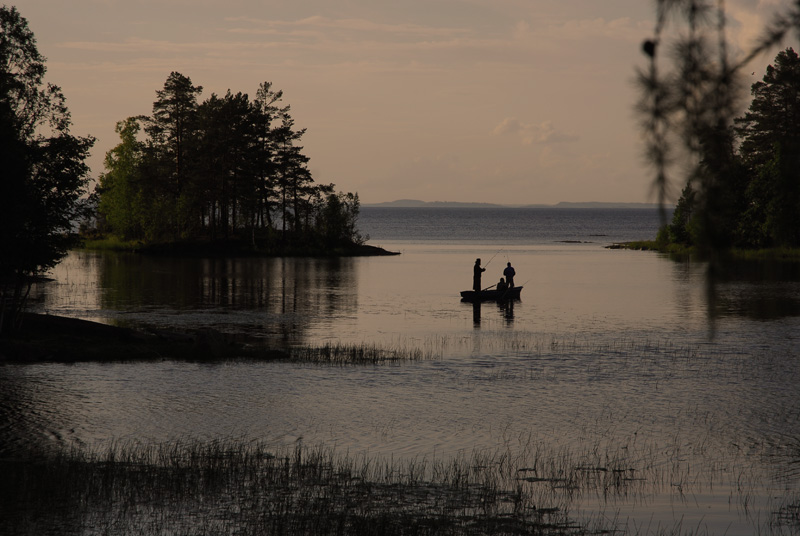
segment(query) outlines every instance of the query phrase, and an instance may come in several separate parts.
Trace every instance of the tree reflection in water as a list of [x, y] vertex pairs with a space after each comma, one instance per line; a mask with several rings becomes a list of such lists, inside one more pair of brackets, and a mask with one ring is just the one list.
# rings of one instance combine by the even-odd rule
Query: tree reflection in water
[[190, 317], [191, 327], [211, 327], [224, 330], [233, 321], [224, 317], [237, 313], [249, 315], [244, 322], [238, 317], [235, 322], [235, 331], [284, 344], [295, 344], [303, 341], [304, 333], [309, 325], [322, 319], [355, 313], [357, 306], [356, 264], [352, 258], [180, 258], [123, 254], [102, 255], [98, 270], [98, 279], [101, 290], [101, 306], [105, 309], [135, 314], [140, 322], [181, 326], [181, 317]]

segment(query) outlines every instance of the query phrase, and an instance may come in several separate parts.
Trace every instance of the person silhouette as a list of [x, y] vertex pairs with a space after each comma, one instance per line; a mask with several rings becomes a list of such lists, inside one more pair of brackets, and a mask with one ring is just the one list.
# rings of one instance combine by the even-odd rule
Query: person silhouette
[[473, 272], [473, 289], [476, 293], [481, 291], [481, 275], [486, 269], [480, 266], [481, 259], [477, 258], [474, 265]]
[[514, 276], [516, 275], [515, 270], [512, 266], [510, 262], [508, 262], [506, 267], [503, 272], [504, 277], [505, 276], [508, 289], [514, 287]]
[[505, 280], [501, 277], [496, 287], [496, 291], [504, 292], [509, 288]]

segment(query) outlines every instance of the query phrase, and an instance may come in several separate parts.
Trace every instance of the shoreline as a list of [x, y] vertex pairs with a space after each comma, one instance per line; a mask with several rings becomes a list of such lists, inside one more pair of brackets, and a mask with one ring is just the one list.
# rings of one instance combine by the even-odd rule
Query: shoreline
[[[92, 362], [159, 361], [169, 359], [192, 361], [210, 361], [232, 359], [282, 360], [291, 358], [290, 352], [279, 349], [269, 348], [207, 328], [186, 332], [176, 330], [141, 327], [123, 327], [64, 316], [23, 312], [22, 327], [18, 332], [0, 333], [0, 364], [8, 362], [23, 363], [58, 362], [65, 363]], [[346, 257], [395, 256], [401, 254], [375, 246], [363, 244], [324, 252], [296, 251], [266, 252], [254, 250], [242, 243], [188, 243], [155, 245], [141, 249], [104, 247], [83, 249], [90, 251], [110, 251], [135, 253], [147, 255], [168, 255], [198, 258], [205, 257], [316, 257], [341, 258]]]
[[[650, 251], [680, 257], [705, 260], [709, 255], [695, 246], [687, 246], [676, 244], [661, 244], [656, 240], [641, 240], [615, 243], [605, 246], [606, 249], [623, 249], [639, 251]], [[795, 262], [800, 260], [800, 249], [784, 248], [744, 249], [732, 248], [731, 249], [718, 251], [717, 255], [722, 258], [739, 261], [782, 261]]]
[[323, 249], [306, 246], [277, 246], [271, 249], [260, 249], [245, 241], [235, 240], [200, 241], [142, 244], [134, 242], [124, 242], [112, 239], [101, 239], [97, 240], [84, 240], [77, 249], [92, 251], [106, 251], [127, 252], [148, 255], [199, 257], [303, 257], [317, 258], [324, 257], [343, 257], [388, 256], [400, 255], [400, 252], [389, 251], [378, 246], [363, 244], [353, 244], [345, 246]]
[[47, 362], [66, 363], [89, 362], [161, 361], [170, 359], [190, 361], [208, 361], [241, 358], [254, 358], [271, 360], [290, 359], [289, 353], [282, 350], [253, 346], [238, 342], [216, 330], [206, 328], [188, 332], [122, 327], [86, 320], [62, 316], [25, 312], [23, 317], [21, 329], [17, 332], [5, 333], [0, 336], [0, 363], [40, 363]]

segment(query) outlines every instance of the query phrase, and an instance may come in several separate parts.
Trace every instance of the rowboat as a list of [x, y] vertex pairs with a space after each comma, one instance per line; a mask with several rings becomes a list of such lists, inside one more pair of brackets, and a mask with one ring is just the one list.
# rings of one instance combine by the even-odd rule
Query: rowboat
[[475, 302], [484, 301], [498, 301], [519, 300], [522, 286], [516, 286], [503, 291], [499, 291], [495, 289], [490, 289], [478, 291], [470, 290], [461, 291], [460, 293], [463, 301]]

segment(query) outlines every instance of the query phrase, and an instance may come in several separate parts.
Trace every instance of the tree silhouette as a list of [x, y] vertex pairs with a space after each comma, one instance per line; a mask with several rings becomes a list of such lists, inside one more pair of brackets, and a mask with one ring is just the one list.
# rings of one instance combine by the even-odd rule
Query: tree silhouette
[[[654, 36], [643, 43], [643, 51], [648, 60], [647, 67], [637, 72], [642, 95], [637, 107], [645, 137], [646, 156], [654, 171], [652, 183], [662, 207], [672, 196], [672, 184], [689, 184], [695, 197], [696, 229], [695, 237], [699, 248], [710, 253], [724, 250], [731, 245], [730, 225], [743, 202], [741, 192], [742, 171], [736, 155], [733, 122], [739, 108], [742, 71], [752, 59], [768, 51], [792, 31], [800, 35], [800, 0], [776, 15], [752, 50], [736, 61], [730, 58], [726, 30], [726, 14], [723, 1], [691, 0], [657, 0]], [[674, 50], [665, 70], [662, 61], [664, 48]], [[670, 176], [675, 167], [688, 171], [677, 181]], [[669, 41], [671, 28], [675, 37]]]
[[768, 66], [763, 79], [753, 84], [751, 88], [753, 99], [748, 111], [736, 121], [736, 131], [741, 141], [740, 151], [744, 162], [752, 178], [747, 189], [748, 205], [746, 213], [743, 217], [742, 234], [749, 245], [758, 247], [771, 246], [800, 246], [800, 226], [797, 221], [797, 215], [800, 211], [800, 57], [791, 47], [778, 53], [773, 64]]
[[[334, 192], [333, 185], [316, 185], [307, 164], [309, 160], [299, 143], [306, 131], [296, 127], [288, 105], [281, 104], [283, 92], [274, 90], [269, 82], [261, 84], [253, 101], [244, 93], [213, 94], [201, 103], [196, 102], [201, 89], [183, 75], [173, 71], [157, 95], [152, 117], [130, 118], [118, 124], [121, 143], [106, 154], [106, 170], [98, 188], [100, 223], [106, 224], [105, 230], [127, 239], [140, 240], [146, 243], [213, 240], [250, 242], [252, 248], [264, 251], [275, 245], [297, 251], [314, 247], [321, 251], [342, 247], [341, 233], [346, 233], [351, 244], [363, 242], [354, 227], [359, 208], [356, 196], [341, 194], [340, 218], [331, 218], [325, 199]], [[344, 227], [334, 232], [330, 229], [335, 220]], [[140, 125], [144, 125], [143, 140], [138, 140]], [[330, 245], [319, 237], [333, 237]]]
[[70, 134], [71, 119], [63, 93], [59, 87], [44, 82], [45, 58], [39, 54], [34, 36], [25, 20], [13, 6], [0, 8], [0, 171], [0, 261], [0, 331], [19, 326], [21, 315], [31, 284], [38, 275], [56, 265], [74, 242], [73, 225], [84, 208], [80, 197], [85, 193], [89, 169], [85, 161], [94, 142], [93, 137], [77, 137]]

